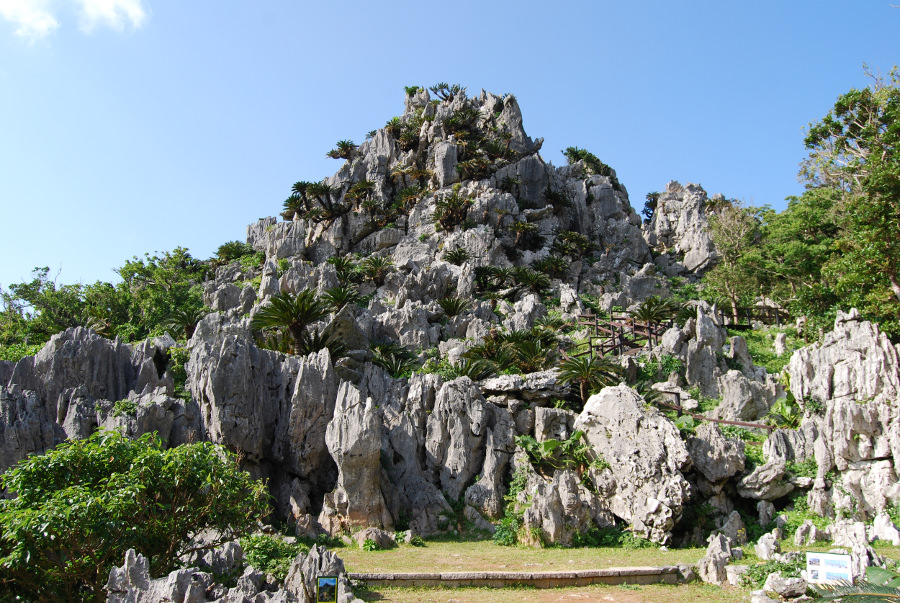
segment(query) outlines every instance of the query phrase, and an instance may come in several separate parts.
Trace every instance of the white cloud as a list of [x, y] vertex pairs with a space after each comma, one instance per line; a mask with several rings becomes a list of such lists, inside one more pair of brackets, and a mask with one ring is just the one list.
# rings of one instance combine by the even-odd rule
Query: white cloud
[[17, 36], [33, 39], [43, 38], [58, 27], [59, 23], [54, 16], [48, 9], [48, 0], [0, 0], [0, 16], [17, 26], [15, 32]]
[[99, 27], [105, 26], [121, 32], [127, 27], [140, 28], [149, 14], [143, 0], [0, 0], [0, 17], [16, 25], [15, 35], [34, 41], [45, 37], [61, 26], [57, 18], [58, 8], [61, 4], [74, 5], [78, 10], [81, 30], [88, 33]]
[[99, 25], [106, 25], [118, 31], [122, 31], [128, 23], [135, 29], [140, 28], [147, 16], [141, 0], [75, 0], [81, 5], [82, 17], [81, 29], [89, 32]]

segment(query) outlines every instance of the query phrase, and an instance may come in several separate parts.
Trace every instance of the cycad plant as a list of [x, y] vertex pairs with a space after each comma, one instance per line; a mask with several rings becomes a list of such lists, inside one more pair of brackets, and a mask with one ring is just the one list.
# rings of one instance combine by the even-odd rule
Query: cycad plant
[[325, 302], [317, 299], [315, 290], [306, 288], [295, 295], [287, 292], [280, 293], [269, 298], [269, 304], [261, 309], [254, 317], [252, 323], [254, 328], [261, 329], [273, 328], [284, 330], [289, 334], [293, 341], [294, 354], [300, 355], [303, 351], [302, 344], [304, 334], [307, 326], [328, 314], [328, 308]]
[[662, 299], [657, 296], [653, 296], [644, 300], [635, 310], [631, 311], [631, 316], [634, 320], [652, 325], [658, 324], [673, 318], [677, 314], [680, 309], [680, 304], [671, 298]]
[[350, 159], [353, 153], [357, 147], [352, 140], [341, 140], [336, 143], [336, 148], [329, 151], [325, 156], [336, 159]]
[[164, 326], [171, 327], [183, 332], [186, 340], [191, 339], [199, 322], [209, 312], [205, 307], [191, 306], [186, 306], [173, 309], [164, 320]]
[[458, 266], [470, 258], [469, 254], [465, 248], [455, 248], [455, 249], [444, 252], [443, 259], [448, 262]]
[[340, 283], [344, 285], [357, 280], [359, 275], [358, 268], [351, 256], [332, 256], [325, 261], [335, 268], [336, 275]]
[[820, 596], [814, 601], [838, 601], [860, 603], [900, 602], [900, 574], [893, 571], [874, 566], [866, 568], [866, 581], [859, 580], [852, 584], [844, 582], [833, 584], [811, 584], [810, 588]]
[[622, 368], [603, 357], [583, 355], [575, 357], [567, 357], [557, 366], [560, 370], [559, 379], [560, 383], [577, 384], [579, 388], [579, 392], [584, 404], [591, 394], [607, 386], [615, 384], [620, 378], [622, 374]]
[[378, 256], [372, 255], [365, 258], [359, 265], [361, 271], [364, 276], [372, 280], [377, 287], [383, 286], [386, 277], [393, 263], [391, 259], [385, 256]]
[[357, 303], [362, 297], [358, 289], [352, 285], [340, 284], [340, 285], [326, 289], [322, 296], [322, 300], [331, 307], [334, 312], [340, 311], [343, 307], [349, 303]]
[[457, 297], [445, 297], [437, 301], [447, 317], [451, 318], [463, 312], [468, 308], [470, 304], [469, 300]]

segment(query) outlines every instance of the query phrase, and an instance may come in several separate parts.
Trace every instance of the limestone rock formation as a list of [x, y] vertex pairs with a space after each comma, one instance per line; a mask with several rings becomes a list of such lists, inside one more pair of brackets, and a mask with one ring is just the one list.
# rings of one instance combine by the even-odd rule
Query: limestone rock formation
[[645, 408], [642, 399], [628, 386], [607, 387], [590, 398], [575, 423], [575, 429], [584, 431], [587, 441], [609, 464], [615, 483], [615, 492], [609, 503], [610, 510], [631, 525], [635, 534], [663, 544], [667, 541], [676, 522], [680, 519], [682, 510], [690, 495], [690, 487], [682, 472], [690, 468], [691, 458], [677, 428], [657, 410]]
[[393, 519], [382, 495], [381, 488], [380, 444], [381, 421], [372, 398], [361, 399], [360, 392], [349, 383], [343, 382], [339, 389], [333, 417], [326, 430], [326, 443], [339, 471], [336, 489], [327, 495], [319, 521], [328, 532], [337, 535], [348, 529], [375, 527], [393, 530]]
[[680, 276], [686, 274], [695, 274], [711, 267], [717, 257], [714, 245], [709, 234], [708, 221], [704, 209], [707, 203], [707, 193], [698, 185], [692, 184], [682, 185], [672, 180], [666, 186], [666, 190], [659, 195], [653, 216], [644, 227], [643, 234], [648, 245], [660, 254], [656, 262], [671, 276]]

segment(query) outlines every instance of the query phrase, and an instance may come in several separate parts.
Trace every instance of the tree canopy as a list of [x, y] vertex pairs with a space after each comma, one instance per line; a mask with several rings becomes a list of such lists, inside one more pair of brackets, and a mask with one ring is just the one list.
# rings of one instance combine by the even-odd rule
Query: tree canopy
[[[153, 576], [170, 571], [179, 557], [191, 551], [209, 549], [245, 534], [268, 509], [264, 483], [241, 471], [234, 455], [210, 443], [188, 444], [165, 450], [154, 433], [133, 441], [116, 432], [99, 431], [86, 440], [68, 440], [44, 455], [29, 457], [0, 477], [3, 488], [18, 495], [14, 499], [0, 500], [0, 591], [29, 600], [102, 601], [107, 597], [102, 587], [112, 566], [121, 563], [127, 549], [134, 548], [149, 559]], [[213, 542], [193, 540], [203, 530], [214, 530]]]

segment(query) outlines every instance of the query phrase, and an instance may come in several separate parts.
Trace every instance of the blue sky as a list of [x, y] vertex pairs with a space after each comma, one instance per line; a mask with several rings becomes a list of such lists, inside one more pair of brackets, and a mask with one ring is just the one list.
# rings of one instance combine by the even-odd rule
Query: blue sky
[[134, 255], [185, 246], [198, 258], [208, 258], [225, 240], [244, 240], [246, 224], [279, 211], [293, 181], [321, 179], [337, 170], [340, 162], [324, 157], [338, 139], [360, 140], [403, 109], [403, 86], [448, 82], [517, 96], [529, 135], [545, 138], [542, 157], [558, 165], [565, 161], [560, 151], [569, 146], [586, 147], [615, 169], [639, 211], [646, 192], [663, 189], [668, 180], [700, 183], [709, 191], [782, 210], [785, 197], [803, 191], [796, 178], [805, 124], [823, 117], [841, 92], [868, 84], [861, 65], [885, 72], [900, 61], [900, 12], [889, 0], [733, 2], [712, 1], [478, 2], [317, 2], [206, 0], [0, 0], [0, 255], [0, 287], [28, 278], [33, 267], [48, 265], [63, 283], [116, 280], [113, 269]]

